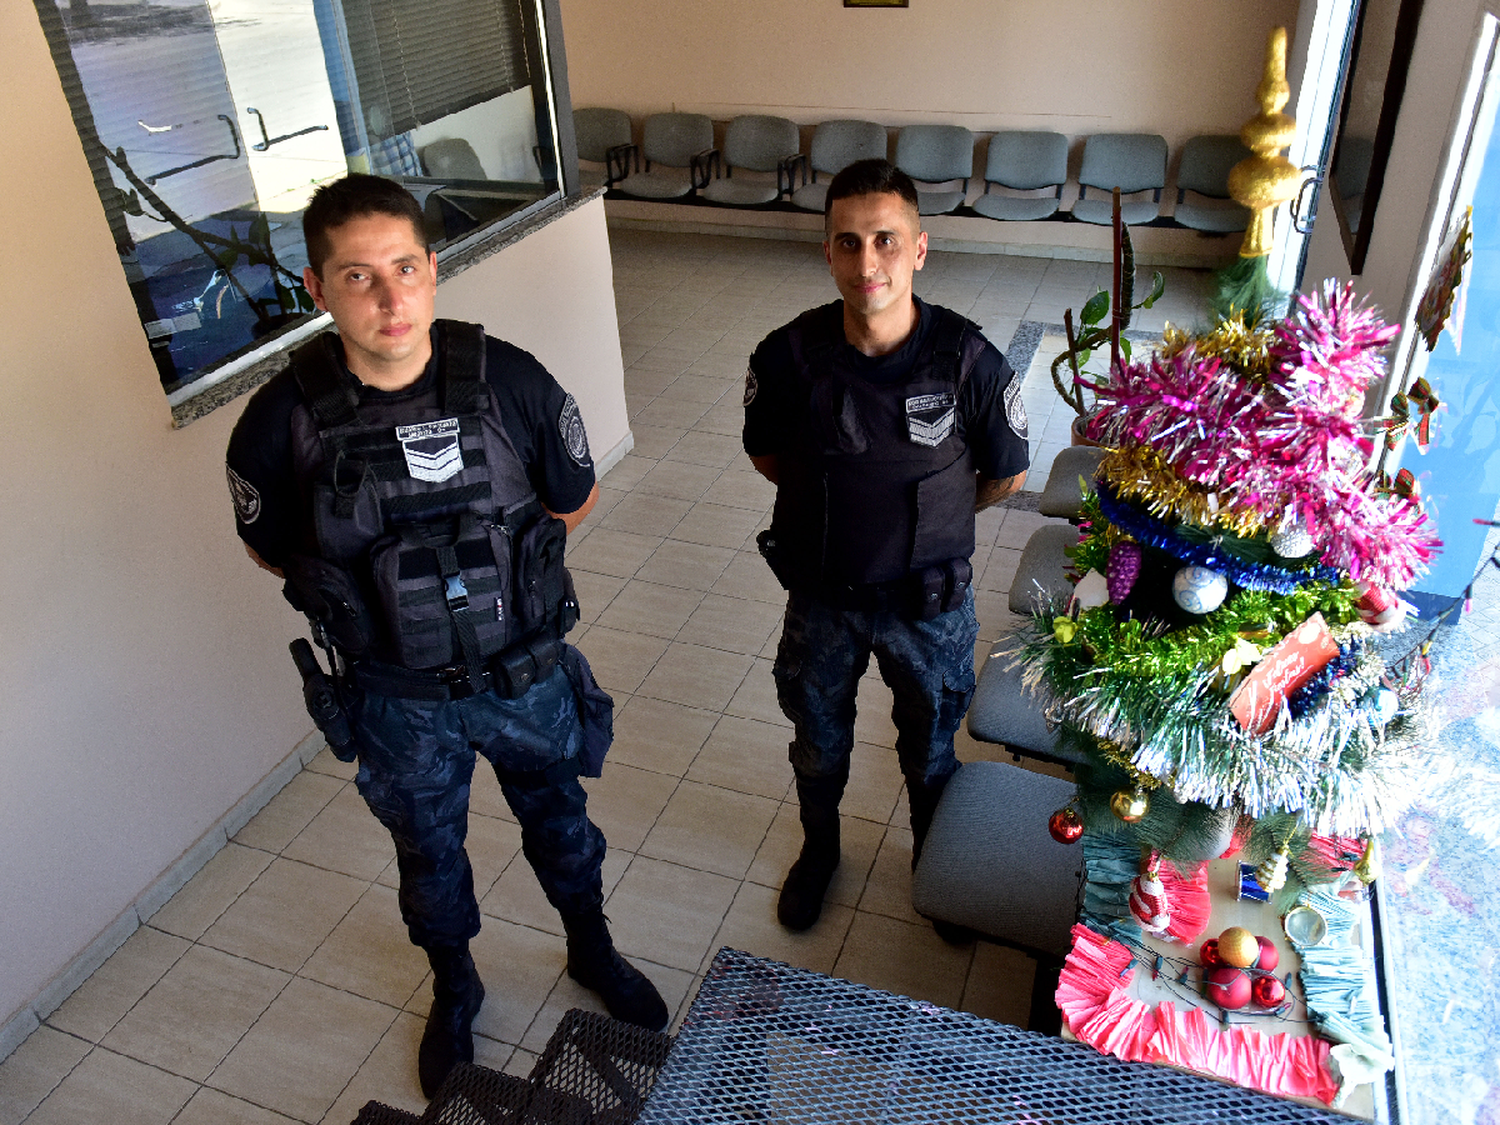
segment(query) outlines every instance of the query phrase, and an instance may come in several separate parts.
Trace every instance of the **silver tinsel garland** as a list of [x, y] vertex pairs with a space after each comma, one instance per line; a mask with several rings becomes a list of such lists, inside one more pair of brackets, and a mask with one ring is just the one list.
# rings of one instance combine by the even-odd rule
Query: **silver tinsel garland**
[[[1297, 719], [1284, 706], [1272, 730], [1258, 736], [1246, 732], [1230, 713], [1224, 692], [1212, 689], [1215, 668], [1204, 669], [1186, 682], [1164, 683], [1161, 678], [1108, 675], [1109, 669], [1088, 669], [1059, 689], [1049, 680], [1048, 657], [1056, 642], [1048, 619], [1040, 617], [1034, 637], [1023, 650], [1023, 682], [1044, 704], [1050, 720], [1067, 722], [1119, 747], [1136, 768], [1167, 784], [1179, 801], [1199, 801], [1215, 807], [1236, 807], [1255, 818], [1278, 812], [1301, 813], [1307, 827], [1320, 834], [1361, 835], [1382, 831], [1415, 800], [1421, 783], [1420, 752], [1430, 736], [1430, 717], [1419, 699], [1404, 708], [1382, 728], [1361, 698], [1379, 685], [1385, 667], [1377, 654], [1366, 651], [1358, 666]], [[1337, 631], [1340, 640], [1367, 627], [1355, 623]]]

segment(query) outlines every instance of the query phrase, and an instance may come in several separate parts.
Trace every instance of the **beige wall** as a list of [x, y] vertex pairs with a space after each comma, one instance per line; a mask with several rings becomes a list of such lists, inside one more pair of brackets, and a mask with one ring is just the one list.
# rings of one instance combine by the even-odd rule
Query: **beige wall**
[[[30, 4], [11, 4], [0, 19], [0, 70], [8, 76], [0, 103], [0, 150], [24, 155], [24, 173], [7, 177], [0, 268], [9, 283], [0, 314], [4, 400], [0, 463], [0, 868], [5, 907], [0, 913], [0, 1027], [29, 1003], [185, 851], [284, 758], [309, 729], [286, 648], [300, 621], [281, 600], [276, 582], [251, 567], [234, 536], [222, 455], [239, 403], [175, 432], [39, 25]], [[626, 435], [622, 376], [601, 205], [597, 200], [442, 287], [441, 311], [485, 318], [544, 359], [579, 399], [599, 455]]]
[[615, 106], [638, 116], [674, 108], [724, 118], [747, 112], [773, 113], [806, 123], [842, 116], [863, 117], [893, 126], [914, 122], [952, 122], [983, 132], [1003, 128], [1045, 128], [1074, 136], [1099, 131], [1160, 131], [1175, 150], [1188, 136], [1205, 132], [1235, 132], [1251, 112], [1268, 30], [1296, 22], [1297, 0], [959, 0], [913, 0], [907, 9], [845, 9], [841, 0], [751, 0], [741, 3], [664, 0], [622, 4], [610, 0], [564, 0], [563, 12], [574, 106]]

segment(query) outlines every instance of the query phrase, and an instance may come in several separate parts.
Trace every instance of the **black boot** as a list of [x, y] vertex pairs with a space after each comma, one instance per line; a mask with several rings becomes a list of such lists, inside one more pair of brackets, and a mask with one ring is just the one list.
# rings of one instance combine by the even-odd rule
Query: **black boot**
[[600, 995], [610, 1015], [615, 1019], [654, 1031], [661, 1031], [668, 1023], [668, 1010], [657, 989], [647, 977], [628, 962], [615, 950], [602, 909], [596, 908], [583, 914], [562, 916], [567, 936], [567, 972], [573, 980]]
[[908, 778], [907, 791], [910, 813], [910, 821], [913, 837], [911, 867], [915, 871], [937, 807], [949, 778], [945, 777], [929, 783], [913, 782]]
[[420, 1086], [424, 1096], [431, 1100], [453, 1067], [460, 1062], [472, 1062], [474, 1055], [472, 1024], [481, 1007], [484, 997], [484, 989], [466, 944], [461, 946], [434, 946], [426, 950], [434, 975], [434, 998], [419, 1050], [418, 1064]]
[[804, 833], [804, 840], [799, 857], [789, 870], [778, 898], [777, 915], [782, 925], [793, 931], [803, 931], [814, 925], [821, 913], [825, 894], [840, 861], [840, 832], [838, 808], [848, 777], [849, 768], [847, 760], [838, 772], [827, 777], [816, 778], [797, 773], [796, 784], [799, 800], [799, 815]]

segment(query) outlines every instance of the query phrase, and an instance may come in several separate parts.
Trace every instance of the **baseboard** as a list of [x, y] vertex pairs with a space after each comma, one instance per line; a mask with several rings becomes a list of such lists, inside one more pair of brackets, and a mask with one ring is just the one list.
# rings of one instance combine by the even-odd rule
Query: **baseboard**
[[596, 478], [602, 478], [628, 454], [633, 450], [634, 444], [633, 432], [628, 430], [623, 438], [605, 454], [595, 459], [596, 473]]
[[232, 837], [309, 763], [326, 745], [322, 734], [315, 730], [306, 736], [233, 807], [190, 846], [171, 865], [26, 1004], [0, 1026], [0, 1061], [4, 1060], [125, 943], [136, 930], [167, 903]]
[[[935, 215], [922, 218], [932, 249], [961, 253], [981, 253], [1102, 262], [1112, 261], [1112, 233], [1108, 227], [1079, 222], [1029, 222], [999, 221], [972, 215]], [[823, 216], [804, 212], [743, 209], [620, 199], [605, 199], [606, 222], [613, 229], [720, 235], [820, 243], [823, 236]], [[1217, 269], [1235, 260], [1243, 235], [1212, 235], [1180, 227], [1143, 225], [1130, 228], [1133, 246], [1138, 265]]]

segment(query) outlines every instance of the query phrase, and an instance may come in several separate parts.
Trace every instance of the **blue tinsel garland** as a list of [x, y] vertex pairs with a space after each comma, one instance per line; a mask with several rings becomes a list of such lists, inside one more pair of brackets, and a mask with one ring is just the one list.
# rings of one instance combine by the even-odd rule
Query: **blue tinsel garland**
[[1359, 664], [1363, 646], [1356, 638], [1340, 646], [1340, 654], [1287, 698], [1287, 707], [1293, 719], [1301, 718], [1325, 695], [1332, 690], [1334, 682], [1353, 672]]
[[1111, 489], [1101, 484], [1096, 488], [1101, 513], [1114, 526], [1139, 542], [1166, 552], [1189, 564], [1203, 566], [1223, 574], [1241, 588], [1287, 594], [1310, 581], [1338, 582], [1341, 576], [1336, 569], [1323, 565], [1297, 571], [1239, 559], [1208, 544], [1191, 543], [1178, 534], [1172, 525], [1119, 498]]

